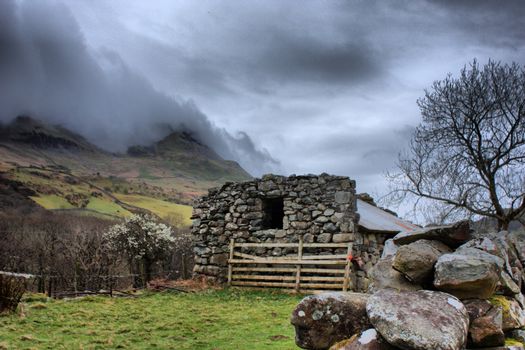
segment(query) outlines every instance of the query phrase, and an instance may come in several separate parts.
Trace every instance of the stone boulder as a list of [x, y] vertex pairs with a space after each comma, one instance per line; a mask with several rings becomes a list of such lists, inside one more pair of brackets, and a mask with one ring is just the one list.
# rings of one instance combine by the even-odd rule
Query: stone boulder
[[332, 346], [329, 350], [395, 350], [396, 348], [391, 345], [385, 340], [381, 336], [375, 329], [371, 328], [359, 334], [354, 335], [352, 338], [341, 341]]
[[410, 281], [417, 284], [429, 282], [433, 276], [434, 265], [440, 256], [446, 253], [450, 253], [451, 249], [442, 243], [437, 241], [430, 241], [422, 239], [399, 248], [393, 260], [392, 267], [399, 272]]
[[369, 295], [360, 293], [331, 292], [305, 297], [296, 307], [292, 313], [291, 319], [291, 323], [295, 328], [296, 335], [295, 341], [298, 346], [305, 349], [327, 349], [332, 345], [339, 341], [346, 339], [370, 327], [366, 311], [366, 305]]
[[520, 287], [518, 285], [514, 280], [511, 275], [506, 272], [507, 271], [502, 271], [500, 275], [500, 278], [499, 283], [497, 287], [498, 294], [504, 294], [502, 295], [512, 296], [520, 293], [521, 291]]
[[393, 239], [395, 244], [400, 245], [404, 245], [423, 239], [440, 241], [453, 248], [456, 248], [463, 244], [471, 239], [471, 231], [469, 221], [461, 221], [452, 225], [426, 227], [410, 232], [402, 232], [396, 235]]
[[493, 308], [493, 304], [487, 300], [481, 299], [468, 299], [466, 300], [462, 300], [462, 302], [465, 306], [467, 310], [469, 317], [470, 323], [472, 323], [474, 319], [484, 316], [489, 310]]
[[479, 237], [471, 240], [458, 247], [458, 249], [470, 248], [474, 248], [485, 251], [488, 253], [501, 257], [503, 253], [493, 240], [491, 236], [486, 235], [486, 236]]
[[470, 325], [468, 335], [468, 340], [469, 346], [477, 348], [484, 347], [488, 347], [501, 346], [505, 344], [505, 335], [502, 328], [502, 309], [499, 307], [492, 307], [486, 314], [473, 320]]
[[505, 266], [505, 261], [498, 256], [485, 251], [480, 249], [472, 248], [461, 247], [456, 249], [455, 253], [464, 255], [477, 258], [484, 261], [494, 264], [499, 270], [503, 270]]
[[461, 246], [458, 250], [462, 250], [467, 247], [479, 249], [496, 256], [502, 259], [502, 274], [499, 287], [498, 288], [498, 292], [508, 295], [516, 294], [518, 290], [521, 290], [521, 286], [523, 275], [523, 266], [519, 258], [515, 243], [519, 245], [520, 244], [519, 240], [514, 239], [517, 235], [510, 234], [506, 231], [502, 231], [497, 233], [488, 234], [468, 242]]
[[501, 307], [502, 311], [502, 329], [506, 332], [512, 330], [519, 329], [525, 327], [525, 313], [519, 303], [514, 299], [506, 296], [496, 295], [489, 300], [493, 305]]
[[422, 290], [418, 291], [400, 292], [389, 289], [385, 289], [376, 293], [369, 298], [367, 305], [367, 310], [370, 321], [374, 327], [391, 345], [403, 349], [436, 350], [460, 350], [466, 345], [469, 320], [466, 308], [456, 297], [442, 292]]
[[420, 285], [413, 284], [409, 281], [399, 272], [392, 268], [393, 256], [388, 256], [390, 257], [380, 259], [369, 272], [370, 283], [368, 292], [372, 293], [382, 289], [389, 288], [401, 291], [413, 291], [423, 289]]
[[523, 231], [514, 231], [516, 232], [509, 233], [508, 236], [509, 241], [510, 241], [515, 249], [515, 252], [520, 261], [522, 265], [525, 265], [525, 232]]
[[[434, 286], [439, 290], [452, 294], [461, 299], [468, 299], [473, 298], [486, 299], [493, 295], [499, 280], [499, 270], [497, 265], [493, 262], [485, 258], [459, 253], [454, 253], [442, 255], [438, 260], [435, 266]], [[478, 252], [490, 255], [481, 251]]]
[[[510, 296], [516, 295], [521, 291], [519, 284], [521, 285], [521, 272], [515, 274], [513, 268], [510, 264], [506, 249], [501, 248], [501, 243], [497, 244], [493, 243], [489, 244], [486, 242], [493, 242], [487, 238], [484, 238], [483, 245], [476, 245], [473, 247], [469, 247], [469, 242], [456, 250], [457, 253], [475, 257], [493, 263], [497, 266], [499, 273], [499, 281], [497, 282], [496, 289], [497, 294], [502, 294]], [[486, 249], [491, 246], [497, 248], [493, 249]], [[485, 249], [481, 249], [484, 245]], [[516, 274], [516, 278], [512, 277]]]

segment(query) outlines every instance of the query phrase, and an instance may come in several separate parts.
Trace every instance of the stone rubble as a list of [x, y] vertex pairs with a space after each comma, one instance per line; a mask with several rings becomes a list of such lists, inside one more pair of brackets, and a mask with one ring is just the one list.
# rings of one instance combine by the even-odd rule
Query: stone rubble
[[[525, 298], [522, 294], [524, 290], [525, 234], [502, 232], [486, 234], [470, 239], [470, 230], [466, 221], [442, 227], [425, 228], [413, 234], [402, 233], [385, 243], [385, 250], [382, 257], [369, 273], [370, 282], [366, 307], [367, 321], [373, 327], [336, 335], [332, 332], [331, 337], [338, 340], [315, 349], [346, 350], [378, 350], [387, 349], [422, 350], [460, 350], [464, 349], [493, 350], [522, 350], [525, 339]], [[318, 322], [313, 321], [302, 329], [303, 334], [324, 327]], [[307, 297], [311, 305], [315, 299], [325, 300], [321, 294]], [[298, 341], [297, 345], [306, 349], [314, 349]]]

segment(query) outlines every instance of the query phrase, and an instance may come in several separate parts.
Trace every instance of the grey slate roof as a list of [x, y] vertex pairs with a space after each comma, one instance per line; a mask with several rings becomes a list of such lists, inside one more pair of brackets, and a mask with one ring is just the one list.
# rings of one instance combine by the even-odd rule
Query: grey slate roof
[[357, 199], [357, 211], [360, 215], [359, 223], [358, 224], [367, 230], [372, 231], [383, 231], [386, 233], [410, 232], [419, 228], [418, 226], [407, 221], [401, 219], [391, 214], [360, 199]]

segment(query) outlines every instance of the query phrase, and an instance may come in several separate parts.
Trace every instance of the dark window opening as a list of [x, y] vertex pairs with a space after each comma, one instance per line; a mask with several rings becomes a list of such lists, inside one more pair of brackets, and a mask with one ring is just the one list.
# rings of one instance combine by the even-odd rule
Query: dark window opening
[[283, 229], [284, 207], [283, 198], [262, 198], [262, 205], [264, 214], [262, 224], [263, 229]]

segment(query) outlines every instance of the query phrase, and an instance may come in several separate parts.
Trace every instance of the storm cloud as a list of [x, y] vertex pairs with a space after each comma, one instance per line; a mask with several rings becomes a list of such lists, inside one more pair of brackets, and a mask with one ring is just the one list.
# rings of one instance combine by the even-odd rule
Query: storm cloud
[[155, 89], [144, 76], [131, 69], [117, 52], [104, 48], [93, 54], [87, 44], [82, 31], [68, 7], [59, 2], [17, 2], [8, 0], [0, 3], [0, 102], [0, 120], [7, 122], [21, 114], [28, 115], [75, 130], [99, 146], [112, 151], [124, 151], [130, 146], [136, 144], [151, 144], [174, 130], [190, 131], [224, 157], [240, 161], [247, 170], [256, 173], [269, 170], [279, 165], [265, 150], [258, 149], [245, 132], [231, 133], [215, 126], [193, 102], [177, 96], [170, 96]]
[[[198, 131], [201, 138], [225, 156], [237, 160], [255, 175], [271, 170], [286, 174], [326, 172], [349, 176], [357, 180], [358, 191], [367, 191], [378, 196], [386, 191], [384, 173], [394, 168], [397, 155], [406, 145], [414, 128], [420, 121], [416, 101], [435, 80], [443, 79], [448, 73], [456, 74], [475, 57], [483, 64], [490, 59], [525, 64], [525, 5], [520, 0], [442, 1], [366, 1], [358, 0], [332, 1], [230, 0], [176, 1], [90, 1], [72, 0], [66, 2], [50, 1], [7, 3], [11, 10], [19, 8], [15, 21], [1, 9], [1, 46], [30, 51], [15, 56], [1, 53], [3, 60], [18, 56], [11, 65], [10, 97], [0, 96], [2, 113], [10, 106], [34, 111], [79, 129], [112, 147], [129, 144], [130, 140], [153, 140], [158, 134], [158, 124], [182, 125]], [[48, 66], [43, 57], [62, 64]], [[64, 82], [56, 85], [48, 83], [49, 79]], [[63, 110], [68, 112], [66, 117], [56, 115]]]

